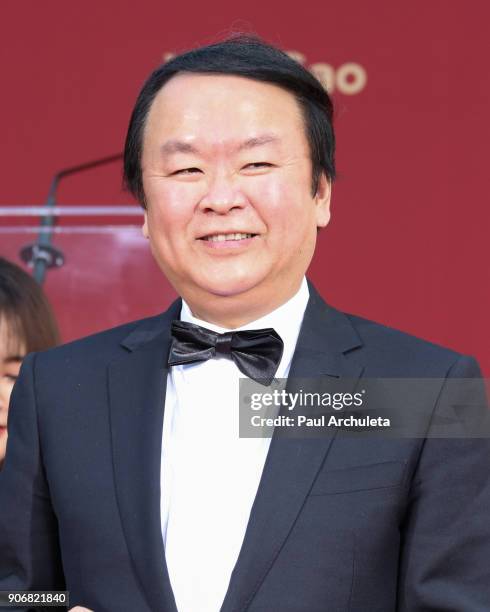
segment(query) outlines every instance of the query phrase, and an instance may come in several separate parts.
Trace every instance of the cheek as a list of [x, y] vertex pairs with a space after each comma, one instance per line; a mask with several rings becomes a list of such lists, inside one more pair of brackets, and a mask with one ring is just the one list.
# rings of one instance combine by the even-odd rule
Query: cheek
[[148, 222], [150, 235], [157, 239], [159, 235], [163, 234], [175, 238], [176, 236], [173, 230], [186, 226], [193, 215], [196, 198], [195, 190], [189, 185], [167, 184], [146, 191], [148, 204]]
[[271, 179], [257, 184], [250, 197], [257, 211], [268, 227], [271, 232], [276, 238], [290, 243], [300, 239], [312, 223], [313, 203], [302, 185], [293, 180], [285, 181], [279, 177], [269, 178]]
[[7, 390], [6, 400], [7, 406], [7, 411], [8, 413], [9, 404], [11, 396], [13, 389], [13, 384], [14, 383], [10, 384]]
[[7, 412], [11, 395], [13, 389], [14, 383], [6, 380], [0, 381], [0, 398], [2, 401], [0, 403], [4, 407]]

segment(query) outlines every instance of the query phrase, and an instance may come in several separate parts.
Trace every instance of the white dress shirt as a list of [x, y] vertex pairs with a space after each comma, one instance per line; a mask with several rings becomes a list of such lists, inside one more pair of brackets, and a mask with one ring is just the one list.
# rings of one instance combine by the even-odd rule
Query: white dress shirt
[[[232, 572], [238, 557], [270, 444], [271, 438], [238, 438], [238, 421], [239, 378], [244, 376], [230, 359], [222, 357], [195, 364], [170, 367], [168, 374], [163, 427], [161, 485], [161, 516], [163, 540], [170, 579], [179, 612], [218, 612], [224, 599]], [[307, 284], [304, 277], [300, 289], [289, 301], [265, 316], [233, 331], [273, 327], [284, 341], [284, 352], [275, 378], [287, 378], [309, 295]], [[231, 331], [195, 318], [184, 300], [180, 319], [221, 333]]]

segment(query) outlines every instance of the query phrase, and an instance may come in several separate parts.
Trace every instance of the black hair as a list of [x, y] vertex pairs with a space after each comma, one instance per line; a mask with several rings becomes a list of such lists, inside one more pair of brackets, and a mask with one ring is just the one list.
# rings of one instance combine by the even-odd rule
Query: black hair
[[238, 35], [221, 42], [197, 48], [177, 56], [155, 70], [144, 84], [135, 104], [129, 124], [125, 145], [124, 158], [124, 185], [146, 209], [145, 197], [143, 189], [141, 164], [143, 133], [148, 114], [155, 97], [168, 80], [179, 73], [202, 73], [234, 75], [277, 85], [293, 94], [302, 111], [305, 123], [305, 130], [310, 150], [312, 165], [312, 194], [316, 194], [320, 177], [323, 172], [330, 181], [335, 180], [335, 139], [333, 127], [333, 106], [330, 97], [319, 81], [305, 68], [282, 51], [258, 38], [245, 35]]

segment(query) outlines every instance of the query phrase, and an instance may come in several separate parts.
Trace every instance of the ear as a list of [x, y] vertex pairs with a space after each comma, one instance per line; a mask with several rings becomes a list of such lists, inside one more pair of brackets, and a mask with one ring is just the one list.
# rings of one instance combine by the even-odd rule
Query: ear
[[330, 219], [331, 182], [327, 177], [323, 171], [319, 177], [318, 188], [314, 198], [316, 209], [316, 219], [318, 228], [326, 226]]
[[149, 238], [148, 221], [148, 214], [146, 210], [144, 212], [144, 221], [142, 227], [142, 232], [143, 236], [147, 239]]

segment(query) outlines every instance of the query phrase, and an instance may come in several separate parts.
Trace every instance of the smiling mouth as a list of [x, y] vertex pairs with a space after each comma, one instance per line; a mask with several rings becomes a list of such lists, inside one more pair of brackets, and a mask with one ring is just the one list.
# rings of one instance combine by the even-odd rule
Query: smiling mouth
[[248, 233], [230, 233], [226, 234], [216, 234], [205, 236], [199, 239], [210, 242], [215, 242], [236, 241], [248, 239], [255, 237], [258, 234]]

